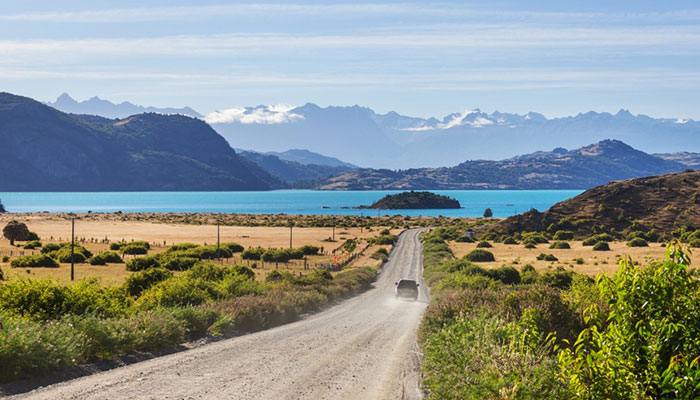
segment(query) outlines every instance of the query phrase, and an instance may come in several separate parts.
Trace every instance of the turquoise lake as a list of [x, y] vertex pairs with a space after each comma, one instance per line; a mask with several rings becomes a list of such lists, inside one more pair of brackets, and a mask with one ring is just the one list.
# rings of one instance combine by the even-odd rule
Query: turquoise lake
[[[352, 215], [377, 215], [377, 210], [355, 209], [351, 208], [369, 204], [388, 194], [400, 193], [402, 191], [337, 191], [281, 190], [260, 192], [8, 192], [0, 193], [0, 199], [9, 212], [116, 212], [200, 212], [223, 213]], [[541, 211], [560, 201], [576, 196], [583, 191], [576, 190], [434, 190], [433, 192], [453, 197], [460, 201], [463, 208], [448, 210], [380, 210], [381, 215], [396, 214], [415, 216], [422, 215], [427, 216], [472, 217], [481, 216], [487, 207], [492, 209], [495, 217], [505, 217], [534, 208]]]

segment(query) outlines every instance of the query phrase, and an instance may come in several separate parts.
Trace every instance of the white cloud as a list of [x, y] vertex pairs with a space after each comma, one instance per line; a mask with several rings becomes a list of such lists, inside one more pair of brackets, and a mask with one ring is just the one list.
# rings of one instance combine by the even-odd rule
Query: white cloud
[[204, 120], [208, 123], [212, 124], [221, 123], [264, 124], [277, 124], [290, 123], [299, 120], [304, 119], [303, 115], [292, 113], [294, 107], [283, 105], [275, 105], [271, 106], [263, 106], [243, 108], [231, 108], [220, 111], [211, 112], [205, 116]]

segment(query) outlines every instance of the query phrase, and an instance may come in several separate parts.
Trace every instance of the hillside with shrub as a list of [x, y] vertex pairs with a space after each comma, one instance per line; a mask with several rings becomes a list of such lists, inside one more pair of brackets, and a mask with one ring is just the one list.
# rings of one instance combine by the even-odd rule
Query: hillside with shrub
[[571, 231], [581, 238], [600, 233], [610, 233], [621, 237], [632, 231], [651, 232], [668, 238], [680, 237], [686, 232], [700, 228], [700, 171], [686, 172], [614, 182], [588, 190], [577, 196], [554, 205], [544, 212], [534, 210], [508, 218], [492, 226], [479, 228], [502, 234], [512, 234], [518, 232], [548, 232], [553, 234], [559, 230]]
[[120, 120], [92, 116], [67, 114], [28, 98], [0, 92], [0, 140], [3, 144], [3, 155], [0, 159], [0, 191], [124, 191], [183, 190], [264, 190], [287, 187], [284, 183], [248, 160], [240, 158], [224, 139], [202, 120], [181, 115], [168, 115], [149, 113], [136, 115]]

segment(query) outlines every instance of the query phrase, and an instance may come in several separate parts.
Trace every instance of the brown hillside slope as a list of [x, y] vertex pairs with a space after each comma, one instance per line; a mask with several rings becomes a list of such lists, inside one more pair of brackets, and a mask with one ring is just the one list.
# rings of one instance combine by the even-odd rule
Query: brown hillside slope
[[534, 210], [508, 218], [489, 228], [496, 232], [506, 234], [528, 231], [540, 231], [573, 230], [579, 237], [596, 233], [605, 232], [621, 234], [633, 230], [653, 230], [662, 234], [667, 234], [687, 224], [700, 228], [700, 170], [613, 182], [590, 189], [573, 198], [556, 204], [543, 213]]

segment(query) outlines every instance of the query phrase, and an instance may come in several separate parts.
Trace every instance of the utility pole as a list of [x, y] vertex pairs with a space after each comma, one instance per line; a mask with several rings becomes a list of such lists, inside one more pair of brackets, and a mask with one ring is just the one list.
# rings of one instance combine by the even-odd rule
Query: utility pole
[[293, 247], [292, 236], [292, 232], [294, 224], [294, 222], [292, 221], [289, 222], [290, 232], [290, 244], [289, 246], [291, 250]]
[[335, 242], [335, 226], [336, 222], [335, 218], [333, 218], [332, 235], [332, 241]]
[[220, 252], [220, 219], [218, 215], [217, 216], [217, 258], [220, 262], [221, 261]]
[[72, 217], [71, 220], [72, 225], [71, 244], [71, 273], [70, 275], [71, 281], [74, 281], [74, 250], [75, 242], [74, 231], [74, 227], [75, 217]]

